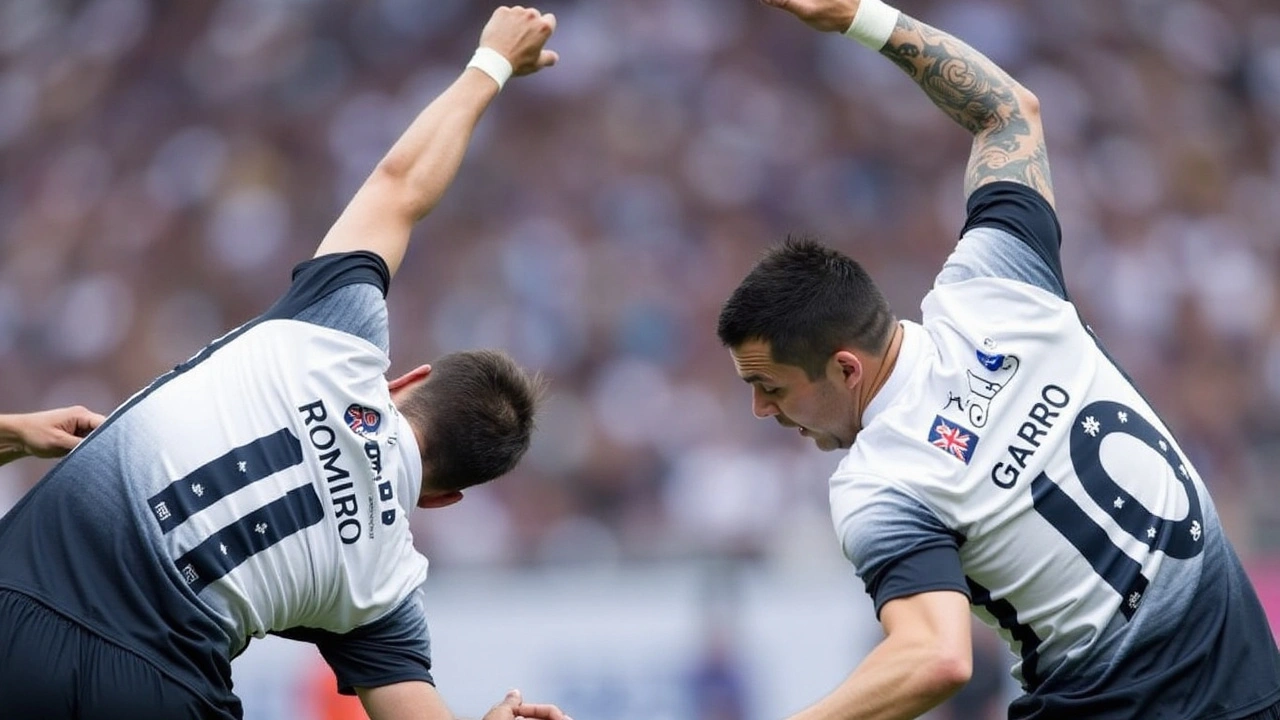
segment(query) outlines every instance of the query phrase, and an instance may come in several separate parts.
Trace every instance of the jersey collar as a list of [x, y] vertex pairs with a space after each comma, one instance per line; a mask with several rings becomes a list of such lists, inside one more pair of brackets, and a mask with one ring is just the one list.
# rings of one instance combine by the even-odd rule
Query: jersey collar
[[889, 377], [864, 410], [861, 420], [861, 425], [864, 429], [873, 422], [876, 417], [886, 409], [907, 385], [926, 349], [924, 341], [924, 330], [919, 324], [902, 319], [899, 323], [904, 331], [897, 359]]
[[397, 424], [397, 448], [399, 452], [399, 460], [403, 470], [400, 476], [404, 481], [405, 486], [401, 495], [402, 505], [406, 511], [411, 513], [416, 507], [422, 490], [423, 475], [421, 450], [419, 446], [412, 426], [406, 418], [396, 410]]

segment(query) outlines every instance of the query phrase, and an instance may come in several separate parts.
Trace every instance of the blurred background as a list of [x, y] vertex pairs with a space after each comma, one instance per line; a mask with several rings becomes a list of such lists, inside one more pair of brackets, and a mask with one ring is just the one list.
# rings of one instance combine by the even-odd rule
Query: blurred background
[[[748, 393], [713, 334], [718, 307], [763, 248], [791, 232], [811, 232], [855, 256], [877, 277], [900, 316], [913, 320], [964, 219], [962, 180], [970, 136], [947, 120], [893, 64], [838, 36], [822, 36], [750, 0], [588, 0], [540, 5], [558, 14], [561, 67], [511, 83], [481, 125], [457, 183], [422, 225], [390, 295], [393, 374], [454, 349], [501, 346], [552, 381], [534, 448], [516, 472], [449, 509], [417, 514], [415, 532], [434, 567], [428, 584], [439, 686], [457, 713], [479, 715], [513, 685], [587, 719], [755, 720], [793, 712], [836, 685], [880, 635], [867, 601], [831, 530], [825, 480], [838, 458], [751, 416]], [[0, 0], [0, 377], [8, 413], [77, 402], [105, 412], [218, 335], [268, 308], [399, 131], [462, 70], [495, 3], [472, 0]], [[1062, 227], [1067, 285], [1082, 313], [1172, 427], [1208, 483], [1228, 530], [1280, 627], [1280, 209], [1280, 6], [1273, 0], [898, 0], [903, 11], [970, 41], [1041, 98]], [[351, 704], [332, 700], [332, 677], [309, 647], [268, 638], [237, 661], [236, 677], [250, 720], [359, 718]], [[932, 718], [1002, 718], [1012, 656], [980, 630], [978, 676], [964, 696]], [[0, 468], [0, 510], [5, 509], [50, 466], [30, 460]]]

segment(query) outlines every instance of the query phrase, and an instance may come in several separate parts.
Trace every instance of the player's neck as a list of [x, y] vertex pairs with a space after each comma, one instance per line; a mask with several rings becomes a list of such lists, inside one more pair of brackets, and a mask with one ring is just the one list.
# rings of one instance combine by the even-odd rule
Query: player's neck
[[869, 377], [869, 381], [860, 384], [860, 391], [857, 406], [857, 417], [860, 429], [862, 423], [862, 419], [867, 407], [887, 381], [895, 366], [900, 352], [904, 334], [901, 323], [895, 323], [894, 330], [883, 354], [872, 362], [867, 363], [865, 369]]

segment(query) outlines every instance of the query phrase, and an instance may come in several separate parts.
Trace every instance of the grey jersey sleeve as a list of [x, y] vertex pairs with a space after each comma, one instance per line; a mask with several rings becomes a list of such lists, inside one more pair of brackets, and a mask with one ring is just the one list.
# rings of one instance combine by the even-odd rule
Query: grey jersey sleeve
[[874, 603], [877, 617], [885, 604], [892, 600], [925, 592], [950, 590], [969, 596], [969, 591], [960, 562], [959, 549], [965, 539], [946, 527], [936, 515], [917, 500], [866, 478], [855, 478], [848, 481], [857, 497], [857, 510], [836, 524], [845, 554], [853, 564]]
[[968, 216], [961, 239], [936, 280], [936, 286], [977, 278], [990, 277], [1018, 281], [1043, 289], [1063, 299], [1068, 299], [1060, 259], [1061, 231], [1054, 211], [1045, 199], [1029, 187], [1012, 182], [1000, 182], [980, 187], [968, 200]]
[[992, 228], [975, 228], [964, 235], [936, 278], [935, 285], [943, 285], [976, 278], [989, 277], [1019, 281], [1047, 291], [1065, 300], [1065, 290], [1049, 268], [1030, 247], [1007, 232]]
[[296, 315], [294, 319], [333, 329], [363, 338], [378, 347], [385, 353], [389, 353], [389, 324], [386, 302], [377, 288], [373, 285], [361, 283], [344, 286], [310, 305]]
[[356, 687], [378, 687], [404, 681], [421, 681], [433, 684], [430, 641], [421, 587], [393, 611], [376, 621], [343, 634], [309, 628], [295, 628], [276, 633], [282, 637], [315, 644], [337, 678], [339, 693], [353, 696]]
[[293, 281], [289, 289], [260, 319], [291, 319], [322, 326], [360, 337], [380, 348], [385, 353], [389, 351], [388, 319], [385, 298], [390, 282], [390, 273], [383, 258], [371, 252], [358, 251], [318, 257], [300, 264], [293, 270]]

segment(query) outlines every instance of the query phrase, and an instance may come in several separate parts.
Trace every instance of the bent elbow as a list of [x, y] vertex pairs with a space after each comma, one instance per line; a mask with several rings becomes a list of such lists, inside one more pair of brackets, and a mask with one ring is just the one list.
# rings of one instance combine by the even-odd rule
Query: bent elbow
[[935, 656], [928, 669], [929, 677], [928, 683], [938, 697], [948, 697], [957, 692], [969, 682], [972, 676], [972, 657], [968, 654], [957, 652], [942, 652]]
[[1029, 90], [1020, 84], [1015, 84], [1014, 89], [1014, 94], [1019, 111], [1029, 122], [1039, 124], [1041, 115], [1040, 102], [1037, 96]]
[[960, 652], [937, 652], [928, 663], [923, 666], [925, 691], [940, 702], [960, 691], [973, 677], [973, 658]]

